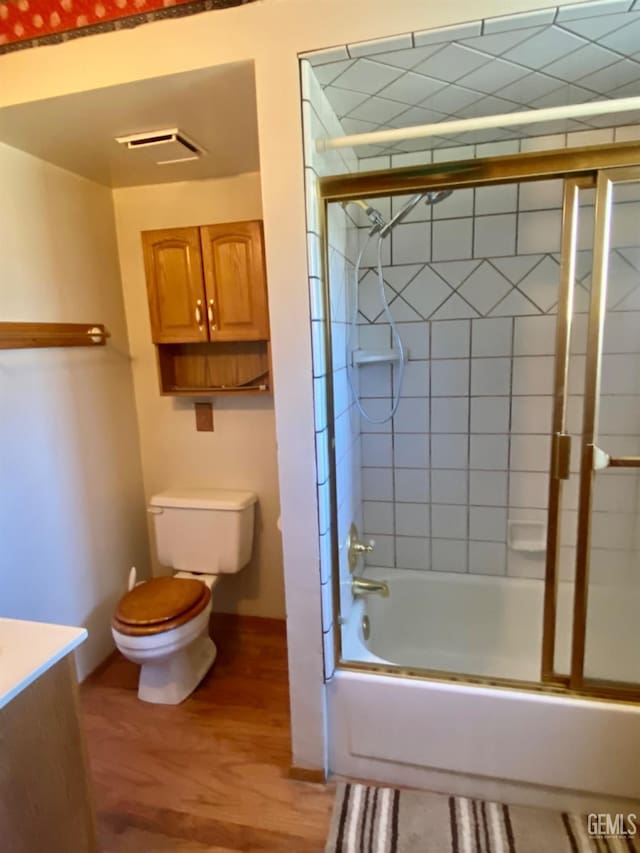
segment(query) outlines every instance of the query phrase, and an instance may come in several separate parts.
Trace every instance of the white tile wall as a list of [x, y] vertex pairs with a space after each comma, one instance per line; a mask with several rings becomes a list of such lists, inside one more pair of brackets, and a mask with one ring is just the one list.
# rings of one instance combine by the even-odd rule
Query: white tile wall
[[[507, 435], [492, 435], [470, 434], [470, 468], [478, 470], [507, 470], [508, 466], [509, 446], [509, 439]], [[513, 443], [514, 436], [510, 439]]]
[[438, 468], [453, 469], [457, 468], [466, 469], [468, 466], [468, 447], [469, 443], [467, 435], [457, 435], [435, 434], [430, 437], [431, 453], [431, 468]]
[[[436, 254], [423, 266], [397, 264], [385, 270], [385, 278], [426, 321], [400, 324], [409, 357], [401, 407], [390, 435], [395, 492], [387, 478], [382, 484], [376, 456], [368, 457], [365, 481], [379, 490], [373, 500], [396, 502], [391, 534], [389, 510], [371, 533], [394, 537], [397, 566], [398, 538], [408, 538], [399, 549], [403, 567], [543, 577], [544, 561], [539, 554], [512, 553], [507, 546], [507, 518], [537, 521], [547, 502], [553, 356], [555, 349], [555, 307], [559, 273], [558, 258], [545, 252], [538, 233], [528, 242], [543, 253], [515, 254], [500, 256], [494, 242], [490, 258], [482, 258], [476, 241], [472, 251], [461, 241], [456, 259], [435, 262]], [[604, 375], [606, 395], [602, 413], [602, 429], [626, 442], [639, 420], [637, 368], [630, 353], [640, 350], [640, 338], [632, 314], [610, 313]], [[471, 193], [454, 211], [464, 219], [470, 208], [476, 211], [475, 234], [481, 221], [511, 225], [513, 208], [554, 213], [561, 198], [557, 181], [530, 184], [497, 193]], [[609, 533], [603, 525], [598, 544], [603, 551], [617, 535], [630, 536], [621, 499], [603, 490], [596, 503], [609, 514], [618, 513]], [[585, 315], [576, 315], [570, 383], [572, 393], [580, 395], [584, 373]], [[451, 320], [440, 320], [435, 304], [455, 305], [458, 293], [483, 316], [471, 320], [450, 310]], [[576, 525], [566, 517], [562, 576], [568, 576]], [[387, 410], [391, 403], [390, 378], [381, 374], [366, 388], [370, 395], [383, 394]], [[619, 254], [629, 285], [634, 288], [638, 270]], [[419, 213], [424, 220], [411, 225], [422, 240], [429, 225], [427, 208]], [[575, 509], [577, 482], [565, 487], [565, 505]], [[578, 422], [580, 397], [571, 397], [569, 405], [572, 420]], [[590, 253], [581, 253], [579, 275], [589, 271]], [[374, 339], [371, 326], [361, 325], [361, 341]], [[437, 220], [452, 225], [433, 208], [431, 240]], [[492, 317], [496, 304], [506, 316]], [[415, 404], [420, 397], [428, 402], [428, 408]], [[405, 257], [415, 257], [404, 242]], [[518, 251], [528, 244], [517, 237]], [[532, 228], [538, 220], [520, 220]], [[375, 341], [384, 341], [378, 326]], [[476, 260], [465, 259], [468, 251]]]
[[471, 394], [478, 396], [507, 396], [510, 392], [512, 363], [510, 359], [504, 358], [474, 358], [471, 363]]
[[469, 392], [469, 360], [458, 359], [454, 360], [444, 359], [443, 360], [433, 361], [431, 365], [431, 397], [467, 396]]
[[460, 218], [443, 221], [437, 221], [432, 224], [433, 238], [432, 257], [434, 261], [454, 260], [472, 257], [473, 222], [472, 218]]
[[504, 506], [507, 502], [507, 473], [500, 471], [486, 471], [482, 470], [478, 471], [470, 471], [469, 480], [469, 497], [471, 505], [476, 506]]
[[[457, 191], [435, 208], [419, 204], [383, 244], [384, 284], [408, 354], [401, 404], [391, 424], [359, 423], [361, 456], [360, 490], [352, 484], [352, 494], [362, 494], [363, 537], [377, 540], [371, 563], [378, 566], [543, 578], [545, 555], [515, 552], [507, 546], [507, 520], [544, 521], [547, 502], [556, 305], [559, 276], [561, 182], [543, 181], [527, 184]], [[640, 418], [640, 379], [633, 353], [640, 351], [639, 323], [622, 308], [639, 310], [640, 253], [624, 255], [626, 245], [636, 247], [637, 198], [630, 198], [624, 213], [616, 211], [613, 238], [616, 251], [609, 302], [612, 311], [607, 326], [602, 427], [622, 447], [628, 447]], [[594, 575], [604, 577], [605, 555], [614, 553], [621, 577], [629, 569], [634, 527], [628, 506], [638, 506], [636, 477], [600, 489], [596, 499]], [[591, 257], [588, 236], [592, 209], [584, 208], [578, 275], [585, 285], [577, 296], [571, 377], [570, 421], [578, 431]], [[384, 347], [392, 344], [374, 273], [375, 239], [363, 258], [358, 341], [361, 347]], [[598, 137], [562, 135], [433, 152], [433, 160], [547, 149], [566, 144], [592, 144], [612, 137], [607, 129]], [[363, 407], [376, 419], [390, 412], [397, 378], [389, 366], [366, 366], [358, 370]], [[403, 75], [401, 52], [380, 54], [380, 64], [393, 57], [383, 76], [386, 90], [364, 105], [346, 104], [355, 120], [369, 119], [363, 109], [393, 113], [395, 106], [382, 98], [406, 96], [418, 74]], [[355, 248], [337, 240], [331, 259], [332, 318], [344, 322], [349, 314], [345, 299]], [[334, 359], [336, 411], [348, 411], [350, 398], [344, 368], [345, 328], [333, 329]], [[359, 169], [378, 169], [431, 161], [431, 151], [362, 159]], [[340, 61], [341, 85], [353, 75], [351, 90], [366, 96], [374, 82]], [[561, 572], [570, 578], [575, 516], [567, 514]], [[317, 278], [311, 281], [313, 319], [321, 320], [323, 308]], [[407, 198], [374, 200], [387, 220]], [[353, 440], [351, 418], [345, 419], [340, 448], [346, 459]], [[565, 487], [567, 512], [574, 513], [577, 496], [575, 481]], [[368, 224], [359, 211], [352, 211], [361, 246]], [[322, 376], [322, 341], [313, 335], [318, 364], [316, 377]], [[458, 85], [445, 90], [464, 104], [465, 87]], [[310, 235], [312, 266], [317, 268], [317, 240]], [[432, 84], [431, 105], [437, 110], [438, 84]], [[325, 459], [318, 450], [319, 478], [325, 474]], [[320, 410], [323, 391], [322, 379], [315, 379]], [[538, 75], [529, 85], [546, 95]], [[325, 427], [319, 410], [316, 426]]]
[[429, 367], [427, 363], [418, 361], [405, 365], [403, 383], [403, 392], [406, 397], [426, 397], [429, 393], [430, 378], [429, 373]]
[[[349, 572], [344, 544], [348, 527], [352, 520], [362, 526], [363, 511], [361, 470], [362, 466], [360, 430], [348, 385], [345, 366], [346, 342], [346, 322], [348, 313], [348, 282], [353, 270], [352, 256], [356, 246], [355, 227], [346, 217], [332, 214], [329, 257], [331, 316], [330, 325], [332, 345], [330, 353], [326, 351], [322, 251], [317, 214], [316, 177], [326, 174], [357, 170], [357, 160], [351, 151], [320, 156], [313, 145], [314, 137], [342, 132], [339, 122], [309, 65], [302, 62], [307, 227], [311, 328], [313, 360], [316, 449], [320, 538], [320, 591], [322, 603], [323, 639], [326, 677], [330, 677], [335, 666], [333, 633], [334, 619], [331, 588], [333, 571], [339, 571], [341, 587], [348, 589]], [[327, 420], [327, 376], [330, 371], [332, 375], [334, 409], [335, 453], [340, 474], [337, 478], [337, 533], [339, 544], [339, 566], [333, 566], [331, 525], [332, 517], [329, 434]], [[345, 601], [344, 616], [348, 611], [349, 597], [340, 596]]]
[[430, 533], [430, 516], [428, 504], [420, 503], [398, 503], [396, 507], [396, 532], [398, 536], [428, 536]]
[[509, 428], [509, 399], [505, 397], [477, 397], [471, 399], [471, 413], [470, 430], [472, 434], [487, 433], [507, 433]]
[[431, 536], [438, 538], [465, 540], [467, 536], [468, 514], [468, 510], [467, 506], [453, 506], [436, 504], [432, 504], [431, 509]]
[[[459, 289], [460, 294], [474, 306], [483, 315], [490, 314], [492, 308], [498, 304], [512, 289], [512, 284], [495, 270], [496, 268], [484, 260], [464, 282]], [[476, 252], [480, 245], [476, 242]]]
[[515, 215], [498, 215], [482, 216], [475, 219], [474, 224], [474, 257], [511, 256], [516, 252], [516, 233], [517, 219]]
[[469, 422], [469, 399], [449, 397], [431, 399], [431, 433], [467, 433]]
[[470, 321], [466, 320], [459, 320], [443, 323], [434, 323], [432, 327], [432, 342], [431, 353], [433, 358], [465, 358], [469, 357]]
[[417, 502], [426, 503], [429, 499], [429, 478], [423, 469], [395, 469], [395, 499], [399, 502]]
[[396, 564], [398, 568], [413, 569], [430, 569], [430, 540], [425, 537], [415, 537], [399, 536], [396, 540]]
[[364, 501], [363, 510], [364, 525], [366, 530], [376, 534], [393, 534], [394, 530], [394, 508], [392, 502], [374, 501]]
[[395, 230], [392, 237], [393, 255], [393, 263], [398, 264], [412, 264], [429, 261], [431, 257], [431, 231], [424, 223], [401, 223]]
[[466, 504], [468, 500], [468, 477], [466, 471], [449, 469], [431, 471], [431, 488], [432, 500], [435, 503], [454, 504]]
[[428, 434], [404, 434], [401, 440], [397, 440], [393, 449], [393, 463], [396, 468], [428, 468], [430, 456], [429, 450], [430, 440]]
[[[429, 428], [429, 410], [428, 399], [425, 397], [408, 397], [401, 400], [393, 420], [394, 433], [426, 433]], [[391, 408], [391, 401], [389, 401], [388, 410]]]
[[476, 574], [501, 575], [505, 574], [506, 570], [506, 545], [502, 542], [486, 542], [470, 541], [469, 546], [469, 556], [468, 560], [469, 572]]
[[469, 510], [469, 535], [471, 540], [482, 541], [491, 541], [504, 543], [506, 538], [506, 530], [507, 512], [505, 507], [493, 507], [471, 506]]
[[392, 441], [390, 435], [365, 434], [362, 437], [362, 452], [363, 462], [365, 466], [374, 464], [379, 467], [392, 467]]
[[362, 487], [363, 497], [365, 501], [389, 501], [393, 500], [393, 476], [391, 468], [371, 468], [363, 467], [362, 472]]
[[512, 348], [513, 320], [506, 319], [485, 319], [473, 321], [472, 348], [472, 357], [511, 355]]
[[432, 539], [432, 554], [433, 566], [437, 571], [462, 573], [467, 571], [467, 544], [463, 541], [436, 539]]

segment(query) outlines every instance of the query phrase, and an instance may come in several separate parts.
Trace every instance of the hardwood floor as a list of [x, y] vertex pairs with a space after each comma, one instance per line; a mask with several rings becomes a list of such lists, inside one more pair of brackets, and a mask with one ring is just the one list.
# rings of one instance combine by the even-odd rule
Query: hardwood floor
[[233, 851], [264, 851], [300, 853], [324, 850], [333, 798], [333, 787], [290, 780], [288, 685], [284, 623], [273, 620], [214, 615], [212, 635], [218, 646], [218, 660], [196, 692], [179, 706], [150, 705], [136, 699], [138, 668], [117, 654], [80, 687], [103, 853], [229, 853]]

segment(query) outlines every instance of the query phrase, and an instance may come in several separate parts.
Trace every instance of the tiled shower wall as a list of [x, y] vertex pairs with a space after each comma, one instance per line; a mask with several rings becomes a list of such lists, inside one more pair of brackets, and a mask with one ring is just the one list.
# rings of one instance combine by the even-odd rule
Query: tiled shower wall
[[[365, 537], [377, 540], [370, 564], [389, 567], [539, 578], [543, 577], [556, 312], [558, 289], [562, 186], [559, 182], [545, 182], [457, 191], [432, 209], [420, 203], [384, 244], [384, 276], [393, 313], [409, 353], [399, 410], [391, 423], [375, 426], [361, 419]], [[616, 208], [603, 379], [601, 444], [617, 453], [639, 453], [640, 391], [637, 366], [640, 281], [637, 226], [640, 204], [634, 198]], [[638, 477], [621, 471], [604, 475], [595, 492], [592, 567], [594, 581], [624, 579], [631, 573], [635, 555], [634, 525], [638, 502]], [[580, 432], [593, 216], [592, 206], [582, 210], [569, 411], [571, 432]], [[373, 271], [375, 239], [365, 255], [360, 288], [360, 347], [390, 347], [392, 340], [382, 312]], [[366, 365], [358, 369], [363, 406], [377, 419], [392, 408], [395, 377], [391, 367]], [[572, 577], [575, 539], [578, 441], [574, 440], [574, 474], [565, 489], [561, 567], [562, 578]], [[523, 141], [521, 150], [612, 142], [615, 132], [604, 130]], [[516, 152], [519, 141], [436, 152], [442, 160]], [[428, 153], [360, 160], [361, 170], [428, 161]], [[373, 200], [388, 220], [406, 198]], [[509, 526], [515, 538], [539, 541], [540, 551], [510, 547]], [[616, 138], [637, 138], [637, 129], [618, 128]], [[513, 523], [526, 522], [525, 536]]]
[[[354, 520], [365, 538], [377, 539], [372, 565], [542, 578], [544, 553], [516, 551], [508, 546], [508, 521], [534, 522], [540, 536], [545, 522], [556, 294], [559, 256], [560, 188], [551, 181], [540, 184], [457, 192], [433, 209], [419, 205], [385, 244], [384, 278], [409, 357], [399, 412], [391, 424], [376, 427], [358, 417], [347, 379], [345, 345], [355, 258], [365, 232], [363, 214], [357, 207], [332, 206], [329, 217], [330, 311], [337, 467], [339, 564], [342, 617], [348, 616], [352, 598], [345, 545], [349, 524]], [[320, 232], [315, 181], [321, 175], [430, 162], [431, 151], [357, 160], [351, 151], [316, 155], [313, 139], [342, 133], [336, 117], [307, 65], [303, 62], [305, 149], [319, 508], [321, 580], [326, 673], [333, 672], [333, 608], [331, 598], [329, 449], [326, 415], [327, 376]], [[616, 307], [607, 320], [606, 371], [602, 443], [617, 453], [640, 454], [637, 437], [640, 412], [635, 376], [640, 299], [635, 290], [640, 264], [635, 253], [620, 251], [615, 260]], [[629, 580], [638, 556], [638, 477], [624, 472], [608, 472], [600, 481], [595, 494], [593, 577], [595, 581]], [[435, 161], [613, 141], [614, 132], [606, 130], [435, 151]], [[361, 278], [359, 336], [361, 347], [389, 346], [391, 341], [376, 299], [372, 247], [365, 256]], [[576, 393], [583, 373], [592, 210], [584, 210], [572, 383]], [[390, 410], [394, 380], [390, 368], [367, 366], [355, 371], [366, 410], [376, 417]], [[574, 441], [574, 472], [566, 490], [561, 571], [569, 579], [573, 569], [577, 491], [577, 445]], [[630, 203], [620, 246], [636, 247], [637, 207]], [[570, 429], [576, 436], [580, 429], [581, 397], [574, 392], [569, 401]], [[388, 220], [404, 200], [374, 200]], [[639, 127], [615, 129], [615, 140], [638, 139]]]
[[[362, 529], [361, 438], [359, 419], [352, 395], [349, 391], [346, 370], [346, 335], [349, 292], [348, 285], [352, 281], [353, 265], [349, 260], [357, 244], [357, 228], [341, 209], [331, 211], [328, 226], [329, 244], [330, 312], [328, 317], [325, 307], [320, 219], [316, 183], [320, 176], [358, 170], [357, 161], [352, 152], [317, 154], [314, 140], [319, 137], [343, 132], [334, 113], [309, 66], [304, 60], [301, 64], [302, 77], [307, 236], [308, 246], [310, 307], [312, 325], [313, 371], [320, 543], [320, 571], [326, 677], [330, 676], [334, 667], [333, 630], [331, 518], [330, 443], [327, 413], [328, 373], [330, 369], [333, 389], [337, 503], [338, 536], [340, 545], [338, 565], [342, 598], [341, 613], [347, 616], [351, 605], [350, 580], [346, 548], [347, 533], [352, 520]], [[327, 353], [326, 320], [332, 351]]]

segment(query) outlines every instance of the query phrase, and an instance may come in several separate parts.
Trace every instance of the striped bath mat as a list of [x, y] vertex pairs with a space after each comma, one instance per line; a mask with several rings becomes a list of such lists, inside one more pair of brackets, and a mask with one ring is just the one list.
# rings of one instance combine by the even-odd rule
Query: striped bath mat
[[531, 808], [508, 806], [492, 802], [418, 791], [371, 787], [359, 784], [338, 784], [326, 853], [640, 853], [640, 813], [636, 830], [633, 815], [626, 825], [626, 834], [619, 834], [615, 837], [593, 837], [589, 835], [587, 817]]

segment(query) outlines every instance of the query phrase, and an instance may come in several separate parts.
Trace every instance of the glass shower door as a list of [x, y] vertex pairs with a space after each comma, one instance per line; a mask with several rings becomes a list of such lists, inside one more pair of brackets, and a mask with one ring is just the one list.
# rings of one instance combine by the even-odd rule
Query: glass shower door
[[567, 179], [564, 183], [560, 285], [555, 346], [553, 410], [551, 428], [551, 449], [548, 508], [548, 525], [545, 580], [545, 610], [542, 655], [542, 680], [547, 683], [566, 682], [570, 671], [571, 647], [571, 628], [575, 587], [575, 558], [577, 535], [577, 502], [579, 471], [579, 457], [584, 389], [584, 365], [589, 304], [588, 284], [592, 262], [593, 216], [595, 193], [595, 180], [591, 177]]
[[640, 525], [638, 517], [640, 506], [640, 168], [602, 171], [598, 176], [591, 295], [586, 362], [579, 493], [575, 591], [570, 686], [576, 689], [637, 688], [640, 684], [640, 558]]

